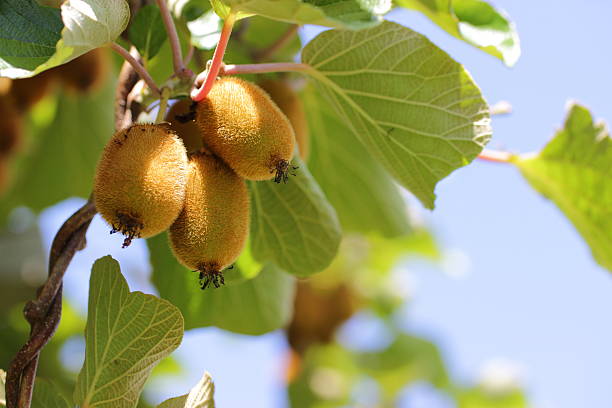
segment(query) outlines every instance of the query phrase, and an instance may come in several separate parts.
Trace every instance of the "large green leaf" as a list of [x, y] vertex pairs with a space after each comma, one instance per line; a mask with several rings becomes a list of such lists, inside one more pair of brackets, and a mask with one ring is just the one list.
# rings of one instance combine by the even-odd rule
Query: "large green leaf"
[[185, 319], [185, 328], [189, 329], [207, 326], [215, 326], [232, 332], [257, 335], [272, 331], [285, 326], [292, 314], [292, 307], [294, 287], [294, 278], [280, 270], [272, 264], [266, 264], [255, 278], [239, 280], [231, 285], [231, 275], [243, 274], [240, 259], [234, 269], [225, 271], [226, 285], [220, 288], [209, 288], [203, 291], [199, 288], [197, 274], [178, 264], [169, 248], [166, 235], [162, 234], [147, 240], [153, 272], [153, 280], [161, 296], [176, 305], [181, 311]]
[[467, 42], [504, 61], [506, 65], [513, 66], [519, 58], [521, 52], [518, 34], [514, 25], [503, 12], [497, 10], [486, 1], [478, 0], [395, 0], [401, 6], [417, 10], [429, 17], [433, 22], [452, 35]]
[[85, 335], [86, 345], [85, 362], [78, 376], [74, 399], [79, 406], [92, 408], [97, 407], [129, 408], [135, 407], [145, 382], [154, 366], [162, 359], [179, 346], [183, 335], [183, 319], [178, 309], [168, 301], [139, 292], [130, 292], [126, 280], [121, 274], [118, 262], [108, 256], [96, 261], [93, 266], [90, 281], [87, 324]]
[[363, 145], [355, 141], [350, 129], [336, 116], [326, 100], [317, 95], [312, 87], [303, 94], [310, 129], [312, 154], [309, 164], [314, 176], [337, 213], [344, 230], [366, 233], [376, 231], [387, 237], [402, 236], [410, 231], [407, 208], [397, 188], [382, 166], [374, 160]]
[[129, 30], [129, 37], [133, 45], [136, 46], [141, 55], [145, 60], [149, 60], [157, 54], [167, 37], [165, 28], [159, 8], [155, 5], [151, 4], [143, 7], [138, 11], [131, 24]]
[[[303, 1], [299, 0], [224, 0], [222, 4], [236, 12], [260, 15], [272, 19], [299, 24], [312, 24], [338, 28], [355, 29], [360, 29], [373, 26], [381, 22], [381, 16], [389, 11], [391, 6], [391, 1], [387, 0], [307, 0]], [[213, 2], [216, 11], [223, 17], [220, 7]], [[216, 1], [221, 4], [221, 0]]]
[[22, 71], [33, 71], [48, 60], [55, 52], [55, 45], [60, 39], [63, 26], [59, 9], [39, 6], [34, 0], [3, 0], [0, 4], [0, 76], [17, 76]]
[[291, 177], [287, 183], [276, 184], [270, 181], [249, 183], [251, 195], [251, 245], [254, 258], [262, 261], [272, 261], [287, 272], [300, 276], [306, 276], [323, 270], [329, 265], [336, 255], [342, 235], [336, 212], [330, 204], [303, 162], [297, 157], [294, 161], [298, 167], [295, 177]]
[[33, 391], [31, 407], [34, 408], [70, 408], [71, 405], [56, 387], [55, 387], [49, 382], [40, 378], [36, 378], [34, 389]]
[[303, 50], [302, 60], [313, 68], [307, 70], [315, 79], [319, 89], [332, 101], [336, 110], [373, 157], [379, 160], [394, 177], [420, 199], [426, 207], [433, 209], [435, 184], [454, 170], [471, 162], [480, 152], [491, 136], [489, 109], [478, 88], [464, 68], [423, 36], [403, 26], [388, 21], [374, 28], [355, 32], [334, 30], [324, 32], [311, 41]]
[[170, 399], [160, 404], [157, 408], [215, 408], [214, 397], [214, 384], [210, 375], [207, 371], [201, 379], [190, 391], [187, 395]]
[[554, 202], [572, 222], [590, 247], [596, 261], [612, 272], [612, 142], [607, 128], [601, 123], [594, 123], [590, 112], [582, 106], [573, 105], [569, 110], [564, 126], [539, 154], [519, 156], [514, 161], [533, 188]]
[[106, 142], [113, 134], [113, 89], [114, 81], [108, 81], [102, 90], [96, 94], [79, 96], [65, 95], [59, 97], [55, 117], [50, 125], [33, 129], [33, 142], [30, 151], [24, 155], [16, 172], [16, 177], [12, 187], [0, 203], [0, 214], [6, 215], [11, 208], [23, 205], [37, 211], [72, 196], [88, 197], [91, 191], [96, 162]]
[[42, 71], [67, 62], [93, 49], [113, 42], [125, 29], [129, 20], [129, 7], [126, 0], [66, 0], [61, 7], [61, 21], [56, 10], [39, 6], [32, 0], [3, 0], [0, 6], [0, 36], [5, 40], [0, 43], [0, 76], [15, 78], [29, 77]]

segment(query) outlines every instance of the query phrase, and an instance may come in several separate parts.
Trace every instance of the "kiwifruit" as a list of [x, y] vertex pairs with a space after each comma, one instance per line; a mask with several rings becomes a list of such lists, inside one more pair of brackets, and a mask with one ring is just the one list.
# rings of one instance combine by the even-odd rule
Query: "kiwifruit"
[[12, 79], [4, 77], [0, 77], [0, 96], [2, 96], [8, 94], [12, 85]]
[[112, 227], [111, 233], [120, 232], [126, 236], [123, 247], [127, 247], [135, 237], [151, 237], [167, 229], [177, 217], [182, 209], [187, 179], [188, 161], [183, 143], [167, 124], [146, 124], [138, 123], [115, 133], [105, 147], [97, 167], [94, 183], [94, 197], [97, 210]]
[[109, 58], [105, 49], [101, 48], [96, 48], [55, 69], [58, 78], [65, 88], [76, 93], [85, 93], [97, 90], [105, 78], [109, 70]]
[[181, 137], [186, 148], [189, 153], [199, 151], [203, 146], [201, 133], [194, 120], [191, 107], [193, 103], [190, 99], [182, 99], [172, 105], [166, 116], [166, 121], [170, 123], [171, 128]]
[[16, 108], [14, 101], [10, 95], [0, 95], [0, 157], [5, 157], [11, 155], [18, 147], [22, 139], [22, 119], [21, 115]]
[[199, 272], [201, 288], [204, 289], [211, 284], [217, 287], [224, 283], [222, 271], [233, 263], [240, 254], [245, 244], [248, 235], [249, 221], [249, 197], [245, 181], [219, 159], [211, 154], [202, 152], [191, 155], [189, 172], [183, 210], [169, 229], [170, 246], [179, 262], [191, 269]]
[[55, 70], [46, 70], [30, 78], [18, 79], [13, 80], [10, 89], [10, 93], [14, 100], [16, 108], [21, 112], [26, 111], [44, 97], [47, 93], [55, 77]]
[[271, 98], [286, 116], [289, 120], [293, 128], [301, 159], [307, 160], [309, 153], [309, 136], [308, 125], [304, 109], [301, 100], [287, 81], [278, 79], [268, 79], [258, 82], [258, 85], [269, 94]]
[[265, 180], [273, 178], [277, 182], [286, 181], [291, 167], [289, 163], [293, 156], [295, 141], [294, 131], [288, 119], [270, 98], [268, 94], [255, 84], [235, 77], [224, 77], [216, 81], [207, 97], [196, 105], [196, 122], [202, 132], [204, 145], [228, 164], [242, 178], [250, 180]]

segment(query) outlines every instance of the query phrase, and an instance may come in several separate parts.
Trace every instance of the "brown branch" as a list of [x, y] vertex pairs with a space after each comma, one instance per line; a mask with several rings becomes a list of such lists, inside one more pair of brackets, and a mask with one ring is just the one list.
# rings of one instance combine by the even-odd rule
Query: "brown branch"
[[[24, 315], [31, 327], [29, 338], [25, 344], [16, 354], [9, 366], [6, 379], [6, 398], [7, 408], [30, 408], [40, 352], [54, 334], [60, 322], [62, 306], [62, 283], [63, 277], [72, 259], [77, 252], [85, 247], [85, 235], [96, 212], [92, 196], [87, 203], [66, 220], [54, 237], [49, 256], [49, 277], [43, 286], [39, 289], [36, 299], [27, 303], [24, 309]], [[133, 114], [127, 114], [130, 110], [129, 96], [138, 79], [134, 80], [135, 69], [132, 71], [124, 66], [121, 72], [116, 92], [115, 124], [131, 124]]]
[[[123, 64], [119, 74], [118, 85], [115, 94], [115, 114], [114, 118], [115, 124], [115, 131], [122, 129], [125, 118], [126, 120], [126, 115], [129, 115], [131, 121], [131, 113], [128, 101], [128, 96], [140, 78], [138, 74], [130, 63], [126, 61]], [[130, 49], [130, 53], [134, 52]]]

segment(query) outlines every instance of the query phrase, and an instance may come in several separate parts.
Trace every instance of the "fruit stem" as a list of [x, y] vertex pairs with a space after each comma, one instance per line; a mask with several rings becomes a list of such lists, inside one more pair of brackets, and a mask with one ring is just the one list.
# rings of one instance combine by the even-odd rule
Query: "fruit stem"
[[167, 6], [166, 0], [156, 0], [169, 38], [173, 59], [174, 71], [177, 77], [182, 78], [189, 78], [193, 76], [193, 72], [186, 67], [182, 57], [181, 47], [175, 24]]
[[277, 52], [285, 46], [297, 33], [300, 26], [296, 24], [292, 24], [276, 41], [267, 47], [263, 49], [257, 51], [253, 53], [253, 59], [256, 61], [263, 61], [270, 58]]
[[166, 113], [168, 102], [168, 101], [170, 94], [170, 89], [166, 87], [163, 87], [161, 91], [161, 95], [160, 102], [156, 118], [155, 123], [159, 123], [163, 121]]
[[478, 157], [478, 159], [485, 161], [500, 163], [508, 163], [512, 162], [514, 155], [508, 152], [494, 150], [484, 149]]
[[204, 73], [200, 74], [196, 80], [196, 85], [202, 74], [206, 75], [204, 82], [200, 88], [194, 88], [191, 93], [191, 98], [196, 102], [203, 100], [208, 94], [212, 88], [221, 67], [223, 58], [232, 30], [234, 24], [236, 20], [236, 13], [230, 13], [227, 17], [224, 23], [219, 41], [216, 47], [210, 67]]
[[146, 83], [151, 90], [158, 95], [160, 95], [160, 91], [159, 89], [150, 75], [143, 65], [138, 62], [127, 50], [120, 45], [116, 43], [111, 43], [109, 47], [119, 54], [129, 63], [133, 66], [135, 70], [139, 75]]
[[303, 72], [311, 69], [310, 65], [301, 63], [294, 63], [287, 62], [283, 63], [275, 63], [253, 64], [231, 65], [224, 65], [221, 74], [224, 75], [245, 74], [279, 72]]

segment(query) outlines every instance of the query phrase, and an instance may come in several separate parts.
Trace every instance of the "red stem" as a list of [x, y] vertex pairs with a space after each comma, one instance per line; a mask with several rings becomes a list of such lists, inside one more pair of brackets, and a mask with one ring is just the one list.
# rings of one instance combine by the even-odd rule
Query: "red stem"
[[[230, 14], [225, 21], [222, 29], [220, 38], [214, 53], [210, 67], [206, 72], [206, 77], [203, 84], [200, 88], [194, 88], [191, 93], [192, 100], [198, 102], [206, 98], [212, 87], [221, 67], [223, 58], [232, 30], [235, 20], [235, 14]], [[196, 80], [196, 84], [197, 84], [202, 74], [200, 74]]]
[[478, 159], [485, 161], [500, 163], [507, 163], [511, 162], [514, 155], [508, 152], [484, 149], [478, 157]]

